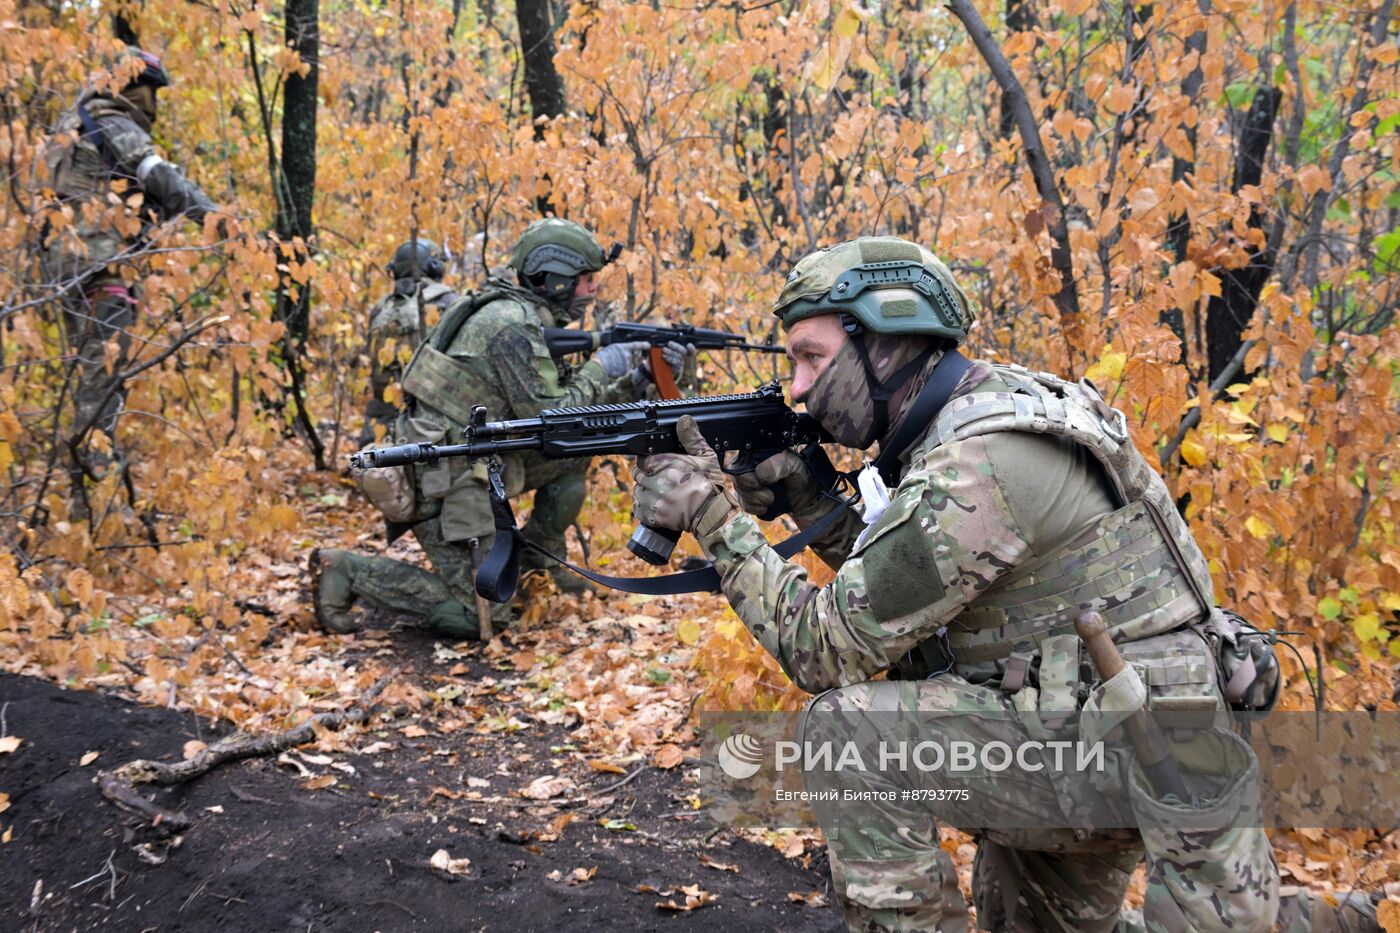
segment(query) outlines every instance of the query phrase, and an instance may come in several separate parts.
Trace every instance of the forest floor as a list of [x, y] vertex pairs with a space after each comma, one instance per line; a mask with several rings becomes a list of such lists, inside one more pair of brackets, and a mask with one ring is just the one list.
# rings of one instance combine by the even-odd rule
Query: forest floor
[[[567, 719], [551, 725], [512, 706], [512, 669], [477, 646], [443, 646], [417, 630], [387, 626], [381, 618], [356, 648], [405, 666], [399, 677], [441, 697], [446, 682], [459, 686], [450, 702], [405, 712], [351, 736], [325, 736], [317, 746], [224, 766], [186, 784], [153, 793], [159, 805], [195, 816], [194, 826], [176, 838], [104, 801], [94, 780], [99, 772], [138, 757], [179, 762], [189, 743], [211, 742], [229, 728], [174, 709], [137, 705], [109, 692], [69, 690], [35, 678], [0, 673], [0, 734], [23, 739], [16, 750], [0, 756], [0, 784], [9, 796], [0, 860], [0, 930], [434, 930], [721, 929], [816, 931], [840, 929], [822, 846], [782, 850], [737, 838], [695, 814], [687, 767], [656, 768], [644, 757], [622, 774], [600, 769], [577, 750]], [[449, 710], [501, 728], [467, 728]], [[453, 861], [446, 870], [429, 865], [438, 849]]]

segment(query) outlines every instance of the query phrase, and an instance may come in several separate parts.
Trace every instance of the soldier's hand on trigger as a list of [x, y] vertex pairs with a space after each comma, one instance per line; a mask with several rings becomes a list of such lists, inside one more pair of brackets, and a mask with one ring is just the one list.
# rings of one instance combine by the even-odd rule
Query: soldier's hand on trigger
[[630, 372], [635, 372], [642, 364], [642, 360], [650, 345], [645, 342], [629, 342], [609, 345], [601, 348], [593, 357], [599, 364], [610, 379], [620, 378]]
[[820, 492], [819, 486], [802, 459], [792, 451], [784, 451], [761, 462], [753, 472], [734, 476], [734, 484], [740, 507], [750, 514], [761, 515], [771, 507], [774, 499], [773, 487], [781, 482], [787, 494], [791, 513], [801, 513], [816, 500]]

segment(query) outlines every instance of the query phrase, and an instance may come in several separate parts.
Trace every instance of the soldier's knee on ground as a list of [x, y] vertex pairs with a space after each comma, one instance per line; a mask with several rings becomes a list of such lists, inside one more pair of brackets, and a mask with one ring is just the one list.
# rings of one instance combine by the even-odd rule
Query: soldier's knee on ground
[[308, 561], [312, 587], [314, 609], [317, 622], [328, 630], [343, 634], [355, 631], [360, 627], [353, 621], [350, 613], [355, 597], [350, 576], [346, 566], [348, 552], [337, 549], [316, 549], [311, 552]]

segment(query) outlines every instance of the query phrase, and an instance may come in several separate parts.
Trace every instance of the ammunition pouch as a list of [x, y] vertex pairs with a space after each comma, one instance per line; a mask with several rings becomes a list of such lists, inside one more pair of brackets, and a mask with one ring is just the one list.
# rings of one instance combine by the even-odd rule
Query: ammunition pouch
[[1233, 611], [1215, 606], [1205, 621], [1193, 627], [1211, 644], [1215, 658], [1223, 695], [1232, 709], [1243, 712], [1269, 712], [1277, 702], [1281, 681], [1280, 670], [1272, 638], [1255, 627]]
[[[363, 469], [351, 466], [352, 477], [361, 491], [375, 508], [379, 510], [390, 523], [407, 523], [414, 517], [416, 502], [415, 481], [409, 466], [377, 467]], [[380, 446], [389, 446], [374, 444], [364, 449], [368, 450]]]

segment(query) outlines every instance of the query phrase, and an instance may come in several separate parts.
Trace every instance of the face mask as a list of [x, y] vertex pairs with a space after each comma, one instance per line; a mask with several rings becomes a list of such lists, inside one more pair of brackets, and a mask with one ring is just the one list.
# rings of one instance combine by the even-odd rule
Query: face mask
[[840, 445], [864, 450], [876, 440], [880, 425], [870, 383], [855, 341], [864, 340], [877, 382], [883, 384], [892, 378], [896, 385], [886, 385], [887, 390], [897, 392], [920, 366], [910, 362], [922, 357], [927, 360], [928, 346], [904, 336], [865, 334], [850, 337], [814, 383], [805, 400], [807, 411], [823, 425]]
[[805, 399], [805, 408], [833, 437], [837, 444], [863, 450], [873, 442], [875, 425], [874, 405], [867, 387], [865, 372], [854, 345], [849, 338], [813, 384]]
[[584, 297], [575, 295], [571, 297], [564, 310], [559, 312], [559, 316], [566, 322], [570, 323], [581, 320], [592, 307], [595, 301], [595, 296]]
[[136, 107], [151, 125], [155, 122], [157, 114], [157, 103], [156, 92], [154, 88], [145, 84], [136, 84], [128, 87], [122, 92], [122, 96], [135, 107]]

